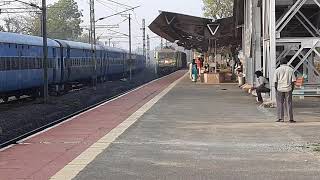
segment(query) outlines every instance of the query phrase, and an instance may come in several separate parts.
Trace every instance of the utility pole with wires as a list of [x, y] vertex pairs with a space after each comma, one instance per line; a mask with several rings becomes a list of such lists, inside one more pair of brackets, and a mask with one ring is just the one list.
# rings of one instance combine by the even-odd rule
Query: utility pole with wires
[[48, 60], [47, 55], [48, 57], [47, 39], [47, 14], [46, 10], [47, 10], [46, 4], [46, 0], [42, 0], [42, 9], [41, 7], [42, 13], [42, 27], [43, 45], [43, 61], [44, 79], [44, 88], [43, 92], [44, 98], [44, 103], [46, 104], [48, 101], [49, 95], [48, 71]]
[[129, 79], [131, 82], [132, 78], [132, 62], [133, 64], [132, 59], [132, 51], [131, 47], [132, 49], [131, 34], [131, 15], [129, 12], [129, 20], [128, 18], [129, 22]]
[[93, 71], [92, 82], [93, 87], [96, 91], [97, 79], [97, 74], [96, 69], [97, 71], [96, 54], [96, 45], [95, 22], [95, 15], [94, 0], [90, 0], [90, 36], [91, 42], [90, 40], [92, 55], [92, 69]]
[[146, 58], [148, 65], [149, 68], [150, 66], [150, 38], [148, 34], [147, 37], [147, 52], [146, 50], [147, 54], [146, 52]]
[[142, 34], [143, 38], [143, 55], [146, 59], [146, 32], [145, 23], [145, 19], [142, 19], [142, 30], [143, 36]]

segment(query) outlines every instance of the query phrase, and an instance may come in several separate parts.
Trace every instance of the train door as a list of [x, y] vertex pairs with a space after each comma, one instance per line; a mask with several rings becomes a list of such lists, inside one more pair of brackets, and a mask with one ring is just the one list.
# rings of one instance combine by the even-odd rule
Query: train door
[[123, 76], [124, 78], [125, 76], [126, 69], [124, 68], [126, 68], [125, 65], [126, 57], [124, 52], [121, 57], [122, 57], [122, 70], [123, 74], [122, 72]]
[[106, 52], [106, 74], [109, 81], [110, 71], [110, 52]]
[[70, 47], [68, 46], [66, 51], [66, 55], [65, 62], [67, 73], [67, 81], [69, 81], [71, 77], [71, 64], [70, 51]]
[[101, 70], [101, 76], [103, 80], [105, 80], [106, 74], [106, 53], [103, 49], [102, 51], [102, 55]]
[[48, 48], [49, 52], [51, 49], [52, 53], [52, 58], [49, 58], [50, 56], [48, 58], [49, 62], [49, 67], [52, 68], [53, 77], [53, 81], [55, 84], [58, 80], [58, 71], [57, 73], [58, 67], [57, 54], [56, 50], [57, 51], [55, 47], [50, 47]]
[[24, 73], [25, 74], [23, 70], [22, 69], [22, 64], [25, 59], [23, 56], [23, 45], [16, 45], [17, 54], [18, 58], [14, 58], [14, 60], [12, 64], [14, 64], [14, 67], [17, 67], [17, 73], [15, 78], [13, 79], [17, 82], [14, 83], [17, 84], [18, 89], [22, 89], [24, 85], [24, 80], [23, 82], [24, 77]]
[[60, 63], [60, 74], [61, 74], [60, 82], [62, 85], [66, 78], [65, 75], [65, 54], [64, 50], [65, 50], [63, 46], [59, 43], [60, 45], [60, 49], [59, 47], [60, 53], [58, 59], [58, 60]]

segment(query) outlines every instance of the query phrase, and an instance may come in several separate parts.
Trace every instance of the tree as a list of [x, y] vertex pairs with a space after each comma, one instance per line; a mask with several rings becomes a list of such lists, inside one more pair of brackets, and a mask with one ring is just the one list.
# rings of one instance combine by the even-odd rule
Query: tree
[[3, 19], [4, 23], [3, 25], [0, 25], [0, 31], [6, 32], [19, 33], [24, 33], [26, 30], [25, 20], [24, 17], [19, 17], [20, 16], [16, 17], [8, 17]]
[[84, 33], [80, 35], [80, 37], [79, 35], [77, 39], [73, 39], [76, 41], [85, 43], [89, 43], [89, 38], [90, 40], [89, 34]]
[[[59, 1], [48, 7], [47, 16], [47, 29], [48, 37], [50, 38], [63, 39], [72, 40], [76, 39], [80, 36], [82, 32], [82, 28], [80, 26], [82, 14], [83, 12], [79, 11], [77, 3], [73, 0], [59, 0]], [[30, 34], [39, 36], [41, 33], [41, 14], [31, 14], [30, 25], [29, 24], [30, 29], [29, 30]]]
[[204, 5], [203, 9], [205, 18], [206, 17], [209, 17], [215, 19], [215, 20], [218, 19], [227, 17], [231, 17], [233, 14], [233, 1], [235, 0], [203, 0]]

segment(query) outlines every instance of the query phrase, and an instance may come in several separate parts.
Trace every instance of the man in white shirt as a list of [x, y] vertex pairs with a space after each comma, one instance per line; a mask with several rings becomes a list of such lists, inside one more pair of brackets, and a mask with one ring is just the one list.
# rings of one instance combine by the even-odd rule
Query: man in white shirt
[[280, 67], [276, 69], [274, 76], [274, 80], [276, 92], [277, 108], [277, 115], [278, 119], [277, 122], [284, 122], [284, 110], [286, 105], [286, 107], [290, 123], [295, 123], [296, 121], [295, 122], [293, 118], [292, 101], [292, 92], [294, 89], [294, 84], [296, 80], [296, 78], [294, 74], [294, 70], [289, 66], [287, 64], [288, 62], [286, 58], [284, 58], [280, 60]]
[[255, 74], [257, 77], [257, 85], [254, 87], [250, 89], [255, 90], [256, 90], [256, 91], [258, 98], [259, 103], [263, 103], [263, 99], [261, 93], [266, 93], [270, 92], [270, 90], [269, 81], [264, 77], [262, 72], [260, 71], [256, 71]]

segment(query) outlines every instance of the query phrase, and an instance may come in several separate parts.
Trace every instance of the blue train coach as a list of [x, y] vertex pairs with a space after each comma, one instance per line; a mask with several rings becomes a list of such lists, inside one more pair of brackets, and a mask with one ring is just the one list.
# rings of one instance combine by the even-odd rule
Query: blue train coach
[[[24, 35], [16, 34], [12, 33], [0, 32], [0, 96], [5, 102], [9, 96], [15, 96], [17, 97], [24, 94], [35, 94], [39, 92], [39, 88], [43, 83], [43, 66], [42, 61], [43, 43], [41, 37], [36, 37]], [[50, 84], [58, 83], [61, 78], [57, 72], [59, 68], [58, 59], [58, 54], [60, 54], [59, 44], [55, 41], [48, 39], [48, 68], [48, 78]]]
[[[48, 39], [48, 70], [49, 90], [57, 92], [64, 91], [68, 89], [72, 83], [87, 81], [96, 76], [99, 80], [103, 81], [115, 75], [123, 75], [128, 74], [129, 68], [129, 53], [120, 49], [97, 45], [95, 55], [96, 64], [93, 63], [93, 52], [90, 44], [78, 42], [62, 40], [56, 40]], [[0, 98], [7, 102], [9, 96], [15, 96], [18, 98], [22, 95], [29, 95], [35, 97], [40, 94], [43, 84], [43, 63], [42, 65], [43, 49], [42, 38], [38, 37], [4, 32], [0, 32]], [[132, 54], [133, 60], [131, 66], [132, 72], [140, 71], [145, 68], [145, 57], [136, 54]]]

